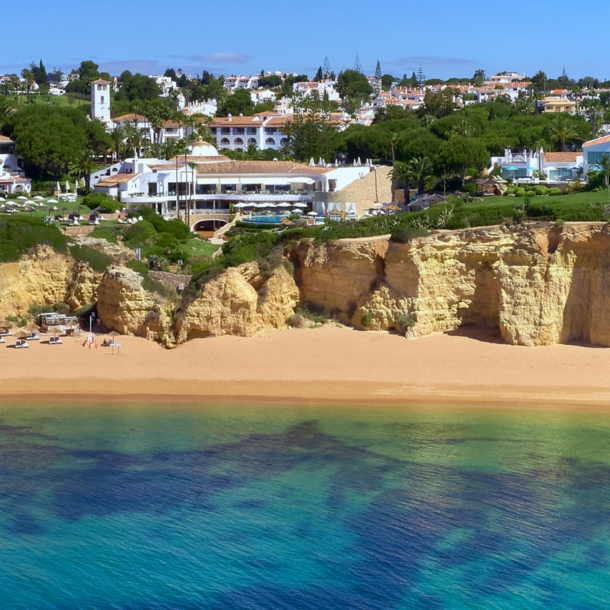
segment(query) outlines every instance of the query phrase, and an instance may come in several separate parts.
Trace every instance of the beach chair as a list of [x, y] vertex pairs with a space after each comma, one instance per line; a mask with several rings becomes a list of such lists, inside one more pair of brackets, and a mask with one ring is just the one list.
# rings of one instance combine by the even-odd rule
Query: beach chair
[[5, 337], [0, 336], [0, 344], [2, 343], [6, 343], [5, 339], [3, 338]]

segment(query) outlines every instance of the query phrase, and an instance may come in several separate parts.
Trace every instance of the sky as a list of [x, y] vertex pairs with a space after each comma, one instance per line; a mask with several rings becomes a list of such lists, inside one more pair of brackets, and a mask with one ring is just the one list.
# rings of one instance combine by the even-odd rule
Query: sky
[[510, 4], [477, 0], [402, 0], [334, 2], [317, 0], [253, 2], [249, 0], [197, 1], [189, 3], [154, 0], [63, 0], [56, 2], [30, 0], [25, 7], [17, 2], [3, 3], [2, 12], [3, 31], [0, 52], [0, 73], [20, 73], [21, 69], [42, 59], [48, 71], [54, 67], [66, 70], [77, 67], [82, 60], [91, 59], [114, 76], [127, 69], [149, 75], [163, 73], [169, 66], [194, 76], [205, 71], [227, 75], [248, 75], [268, 71], [295, 72], [313, 76], [327, 56], [334, 72], [353, 67], [357, 54], [366, 74], [373, 74], [378, 60], [383, 72], [398, 76], [409, 75], [421, 65], [427, 78], [471, 77], [481, 67], [488, 75], [510, 70], [529, 75], [543, 69], [549, 77], [558, 77], [564, 68], [572, 79], [590, 75], [604, 80], [610, 77], [605, 39], [601, 26], [610, 18], [610, 4], [578, 5], [571, 0], [511, 0]]

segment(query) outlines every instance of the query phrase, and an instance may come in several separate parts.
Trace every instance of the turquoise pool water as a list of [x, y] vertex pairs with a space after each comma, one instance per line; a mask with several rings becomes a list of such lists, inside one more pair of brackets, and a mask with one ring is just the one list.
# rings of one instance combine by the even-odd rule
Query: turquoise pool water
[[88, 404], [0, 405], [0, 603], [1, 610], [47, 610], [342, 609], [564, 609], [607, 608], [610, 576], [610, 420], [606, 414], [467, 408], [396, 409], [307, 406], [248, 407], [122, 404]]
[[271, 224], [278, 224], [287, 216], [283, 215], [271, 215], [269, 216], [252, 216], [245, 219], [246, 222], [258, 223]]

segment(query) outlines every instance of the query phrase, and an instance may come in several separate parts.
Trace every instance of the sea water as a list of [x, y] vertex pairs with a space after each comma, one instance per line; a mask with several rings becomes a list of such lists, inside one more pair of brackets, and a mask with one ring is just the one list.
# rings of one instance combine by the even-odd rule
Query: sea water
[[319, 610], [607, 608], [610, 603], [610, 415], [570, 411], [449, 407], [406, 408], [305, 406], [224, 406], [165, 404], [70, 404], [0, 404], [0, 609], [5, 610], [159, 610], [298, 609]]

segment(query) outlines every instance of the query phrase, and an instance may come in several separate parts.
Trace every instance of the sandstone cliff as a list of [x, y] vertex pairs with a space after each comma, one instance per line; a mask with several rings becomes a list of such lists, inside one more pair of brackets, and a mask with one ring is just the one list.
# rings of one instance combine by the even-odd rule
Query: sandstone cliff
[[207, 282], [198, 296], [178, 313], [176, 323], [176, 338], [179, 343], [195, 337], [218, 336], [229, 334], [247, 337], [263, 330], [282, 328], [286, 326], [286, 318], [293, 313], [299, 298], [299, 292], [293, 278], [282, 265], [276, 268], [268, 279], [262, 276], [257, 263], [249, 263], [229, 269], [219, 276]]
[[171, 346], [174, 342], [172, 327], [172, 304], [166, 305], [164, 300], [146, 291], [143, 287], [143, 276], [127, 267], [118, 266], [109, 268], [104, 274], [97, 291], [98, 295], [97, 310], [98, 316], [105, 327], [120, 334], [140, 336], [152, 340], [158, 341], [166, 346]]
[[434, 332], [451, 330], [463, 325], [497, 326], [506, 341], [512, 344], [534, 346], [581, 340], [600, 345], [610, 345], [610, 229], [605, 223], [571, 223], [561, 227], [521, 227], [514, 230], [497, 227], [438, 233], [406, 244], [391, 243], [387, 238], [338, 241], [327, 244], [300, 244], [291, 254], [302, 299], [310, 302], [343, 321], [359, 328], [384, 329], [399, 328], [406, 318], [415, 325], [408, 331], [411, 336], [421, 336]]
[[15, 315], [22, 316], [27, 314], [30, 306], [43, 304], [51, 306], [57, 303], [67, 303], [75, 310], [87, 304], [94, 303], [97, 297], [96, 291], [101, 275], [93, 272], [88, 265], [74, 261], [71, 257], [59, 254], [48, 246], [39, 246], [32, 253], [22, 257], [18, 262], [0, 264], [0, 318]]

